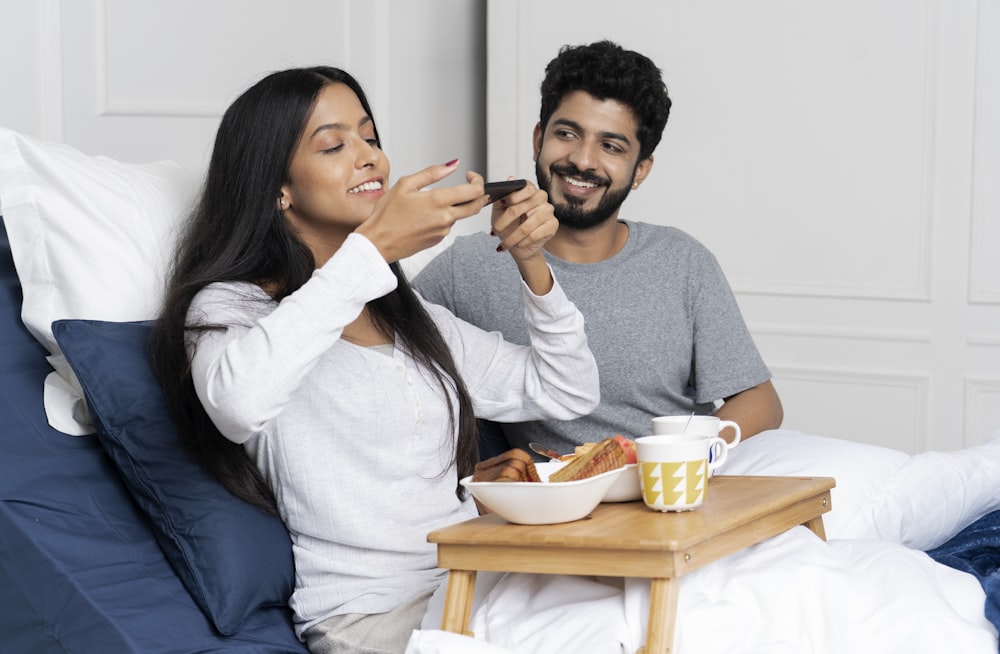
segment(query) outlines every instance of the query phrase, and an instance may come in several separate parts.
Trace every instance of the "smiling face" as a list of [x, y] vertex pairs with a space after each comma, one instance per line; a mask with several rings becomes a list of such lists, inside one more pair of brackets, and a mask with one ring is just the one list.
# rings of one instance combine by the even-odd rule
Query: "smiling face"
[[362, 106], [355, 93], [347, 85], [337, 82], [328, 85], [321, 90], [292, 157], [288, 173], [288, 180], [281, 188], [279, 203], [285, 217], [313, 252], [319, 266], [332, 255], [354, 229], [369, 217], [376, 202], [384, 193], [388, 184], [389, 162], [377, 144], [374, 121]]
[[615, 100], [600, 100], [583, 91], [575, 91], [566, 96], [552, 115], [543, 133], [540, 125], [535, 127], [534, 142], [537, 181], [540, 187], [547, 191], [561, 225], [578, 229], [586, 229], [617, 217], [618, 209], [632, 188], [637, 187], [646, 177], [652, 164], [652, 157], [639, 161], [639, 144], [635, 117], [627, 106]]

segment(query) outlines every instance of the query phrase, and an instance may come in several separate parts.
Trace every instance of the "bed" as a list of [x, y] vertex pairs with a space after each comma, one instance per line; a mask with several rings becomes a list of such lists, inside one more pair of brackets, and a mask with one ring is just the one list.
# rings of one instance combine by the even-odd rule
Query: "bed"
[[[0, 129], [0, 569], [0, 650], [7, 652], [306, 652], [294, 634], [286, 604], [295, 576], [284, 526], [230, 496], [182, 452], [145, 358], [145, 342], [174, 233], [197, 186], [188, 174], [169, 163], [134, 165], [97, 157]], [[720, 473], [835, 476], [833, 509], [825, 518], [828, 543], [799, 528], [686, 576], [681, 586], [677, 646], [680, 652], [997, 652], [1000, 615], [1000, 433], [980, 447], [913, 455], [840, 439], [777, 430], [741, 443]], [[478, 639], [438, 631], [441, 597], [435, 596], [423, 627], [411, 640], [409, 654], [460, 652], [632, 651], [643, 640], [645, 587], [640, 581], [482, 574], [471, 624]]]

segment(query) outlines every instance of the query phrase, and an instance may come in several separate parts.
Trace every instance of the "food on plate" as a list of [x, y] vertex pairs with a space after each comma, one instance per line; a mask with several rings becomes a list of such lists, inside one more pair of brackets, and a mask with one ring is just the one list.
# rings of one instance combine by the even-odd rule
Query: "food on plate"
[[[574, 481], [591, 477], [636, 462], [635, 443], [617, 433], [616, 435], [598, 443], [586, 443], [576, 447], [573, 454], [561, 457], [560, 460], [569, 462], [564, 467], [549, 475], [548, 482]], [[512, 449], [476, 464], [472, 478], [473, 482], [542, 482], [530, 453], [520, 449]]]
[[581, 454], [576, 456], [565, 466], [556, 471], [549, 476], [549, 482], [557, 482], [574, 481], [587, 478], [625, 466], [627, 464], [625, 450], [614, 438], [609, 438], [593, 445]]
[[518, 449], [512, 449], [481, 462], [475, 466], [472, 481], [479, 482], [484, 481], [497, 482], [510, 481], [537, 482], [541, 481], [532, 458], [526, 451]]
[[[637, 463], [637, 454], [634, 441], [625, 437], [620, 434], [615, 434], [612, 438], [621, 446], [625, 453], [627, 464], [633, 464]], [[576, 446], [574, 453], [558, 457], [563, 461], [568, 461], [573, 459], [590, 451], [597, 443], [591, 442]]]
[[620, 434], [615, 434], [613, 438], [622, 448], [625, 452], [627, 464], [637, 464], [637, 453], [635, 443], [634, 441], [625, 437]]

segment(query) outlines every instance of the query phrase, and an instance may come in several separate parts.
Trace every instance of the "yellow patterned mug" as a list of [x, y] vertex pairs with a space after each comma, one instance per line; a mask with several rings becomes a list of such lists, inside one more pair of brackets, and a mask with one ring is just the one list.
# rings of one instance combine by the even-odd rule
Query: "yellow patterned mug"
[[[650, 508], [661, 511], [687, 511], [700, 506], [705, 500], [710, 470], [714, 470], [726, 461], [729, 452], [724, 440], [717, 436], [711, 437], [680, 439], [666, 435], [654, 435], [637, 438], [636, 443], [638, 465], [643, 501]], [[709, 451], [714, 448], [716, 457], [709, 463]]]

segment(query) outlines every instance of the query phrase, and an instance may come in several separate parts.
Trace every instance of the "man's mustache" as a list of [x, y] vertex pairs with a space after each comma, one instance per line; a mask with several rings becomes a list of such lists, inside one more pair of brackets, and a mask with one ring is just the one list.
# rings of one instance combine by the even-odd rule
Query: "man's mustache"
[[601, 186], [610, 186], [610, 180], [590, 172], [581, 171], [572, 166], [558, 166], [554, 165], [549, 167], [552, 173], [563, 177], [572, 177], [584, 182], [591, 183]]

